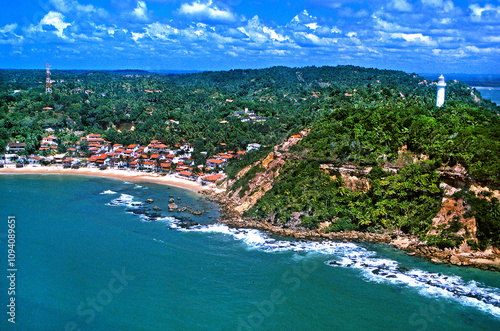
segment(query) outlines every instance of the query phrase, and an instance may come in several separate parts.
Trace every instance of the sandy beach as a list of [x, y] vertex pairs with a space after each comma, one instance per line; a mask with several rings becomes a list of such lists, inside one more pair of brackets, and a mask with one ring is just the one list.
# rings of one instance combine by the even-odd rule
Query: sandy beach
[[102, 170], [95, 168], [65, 169], [61, 166], [37, 166], [29, 165], [22, 168], [17, 168], [13, 165], [9, 165], [4, 168], [0, 168], [0, 174], [53, 174], [76, 175], [80, 175], [102, 177], [118, 179], [133, 182], [147, 182], [184, 188], [194, 192], [206, 191], [215, 189], [213, 184], [204, 186], [197, 182], [192, 181], [176, 177], [172, 175], [168, 175], [162, 176], [155, 173], [147, 173], [130, 170], [116, 170], [112, 169]]

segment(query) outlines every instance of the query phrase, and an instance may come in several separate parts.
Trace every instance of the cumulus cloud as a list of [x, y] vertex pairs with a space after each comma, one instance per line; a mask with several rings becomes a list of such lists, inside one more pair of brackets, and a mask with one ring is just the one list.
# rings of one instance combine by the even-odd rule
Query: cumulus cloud
[[433, 40], [428, 36], [425, 36], [420, 33], [409, 33], [411, 34], [403, 33], [393, 33], [392, 35], [391, 33], [391, 38], [396, 39], [403, 39], [408, 42], [411, 43], [417, 43], [423, 45], [433, 46], [437, 46], [437, 42]]
[[398, 11], [405, 12], [409, 12], [413, 10], [413, 9], [412, 5], [405, 0], [394, 0], [389, 3], [389, 5], [390, 7]]
[[32, 25], [28, 28], [28, 32], [32, 33], [48, 31], [52, 32], [56, 35], [61, 38], [66, 38], [64, 31], [67, 27], [71, 25], [71, 23], [66, 23], [64, 15], [60, 12], [50, 11], [41, 19], [40, 23], [36, 26]]
[[147, 7], [145, 2], [143, 1], [139, 1], [137, 2], [137, 6], [132, 12], [132, 16], [136, 18], [136, 19], [140, 21], [144, 21], [144, 22], [149, 20]]
[[19, 35], [18, 36], [15, 32], [18, 28], [18, 24], [16, 23], [12, 23], [14, 24], [8, 24], [1, 28], [0, 29], [0, 44], [6, 44], [17, 45], [21, 44], [24, 38], [23, 36]]
[[212, 2], [214, 1], [210, 0], [205, 3], [198, 2], [186, 3], [182, 4], [178, 11], [179, 14], [186, 16], [204, 21], [219, 22], [233, 22], [236, 20], [236, 16], [229, 10], [225, 9], [221, 9], [217, 6]]
[[275, 31], [273, 28], [264, 26], [257, 15], [250, 19], [245, 27], [239, 27], [238, 30], [248, 37], [253, 41], [257, 43], [263, 43], [271, 41], [272, 42], [282, 42], [288, 40], [289, 38]]
[[49, 0], [49, 4], [50, 4], [59, 12], [66, 14], [72, 13], [81, 14], [96, 14], [101, 17], [107, 17], [108, 13], [105, 9], [96, 7], [91, 4], [84, 5], [79, 3], [77, 0]]
[[490, 4], [486, 4], [483, 8], [478, 4], [473, 4], [468, 7], [470, 8], [471, 13], [471, 17], [473, 21], [480, 21], [484, 20], [488, 21], [492, 20], [496, 20], [500, 19], [500, 6], [494, 6]]

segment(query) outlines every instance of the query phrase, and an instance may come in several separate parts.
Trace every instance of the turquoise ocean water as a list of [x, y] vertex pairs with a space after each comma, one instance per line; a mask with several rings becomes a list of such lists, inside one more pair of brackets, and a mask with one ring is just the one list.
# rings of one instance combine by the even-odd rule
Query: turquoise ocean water
[[[100, 178], [51, 175], [1, 175], [0, 180], [0, 235], [2, 275], [0, 279], [1, 330], [365, 330], [500, 330], [500, 274], [476, 269], [434, 265], [424, 260], [406, 255], [388, 246], [329, 242], [299, 241], [274, 236], [255, 230], [235, 230], [211, 222], [218, 215], [217, 206], [188, 191], [151, 184], [135, 184]], [[9, 216], [16, 216], [16, 324], [8, 323], [7, 306], [9, 301], [7, 271], [7, 224]], [[168, 212], [167, 205], [171, 194], [179, 205], [210, 211], [202, 216]], [[145, 200], [150, 198], [162, 209], [160, 218], [153, 222], [144, 212]], [[184, 219], [178, 220], [182, 215], [191, 217], [198, 225]]]

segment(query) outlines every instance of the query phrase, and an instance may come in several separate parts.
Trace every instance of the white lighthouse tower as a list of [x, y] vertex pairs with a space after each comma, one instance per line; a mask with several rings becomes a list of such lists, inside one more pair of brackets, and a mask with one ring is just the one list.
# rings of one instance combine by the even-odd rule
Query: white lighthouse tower
[[443, 75], [441, 75], [437, 84], [437, 92], [436, 103], [436, 107], [440, 107], [444, 104], [445, 100], [445, 88], [447, 84], [445, 83], [445, 79]]

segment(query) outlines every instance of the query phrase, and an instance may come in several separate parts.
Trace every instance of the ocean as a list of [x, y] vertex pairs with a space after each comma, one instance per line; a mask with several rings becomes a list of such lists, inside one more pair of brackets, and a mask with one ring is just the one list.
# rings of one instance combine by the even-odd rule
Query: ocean
[[[413, 257], [386, 245], [339, 242], [303, 241], [271, 235], [257, 230], [234, 229], [213, 222], [219, 213], [218, 206], [189, 191], [150, 183], [138, 184], [109, 179], [80, 176], [44, 175], [0, 175], [0, 204], [2, 271], [0, 282], [1, 303], [0, 330], [363, 330], [500, 330], [500, 273], [435, 264]], [[167, 205], [172, 197], [178, 205], [206, 211], [201, 216], [169, 211]], [[8, 220], [15, 224], [15, 256], [8, 256]], [[6, 306], [15, 297], [15, 324], [8, 321], [10, 308]], [[155, 215], [150, 206], [157, 206], [162, 209]], [[14, 267], [15, 280], [7, 278]], [[8, 266], [8, 258], [14, 257], [14, 265]], [[146, 199], [154, 199], [152, 204], [145, 203]], [[8, 293], [14, 285], [15, 295]]]
[[473, 87], [480, 92], [482, 97], [486, 99], [490, 100], [500, 106], [500, 87], [477, 86], [476, 86]]

